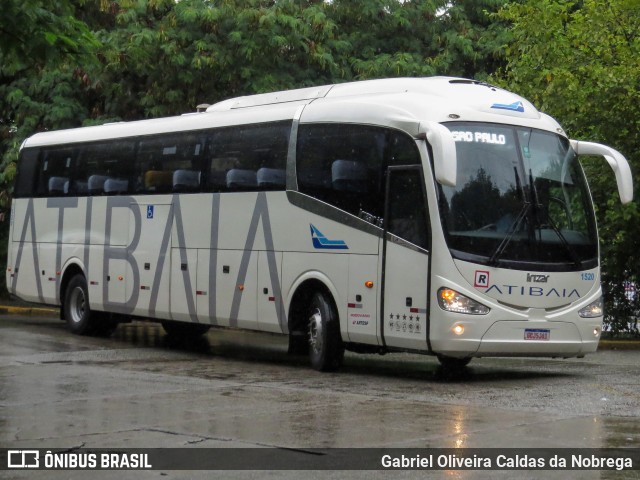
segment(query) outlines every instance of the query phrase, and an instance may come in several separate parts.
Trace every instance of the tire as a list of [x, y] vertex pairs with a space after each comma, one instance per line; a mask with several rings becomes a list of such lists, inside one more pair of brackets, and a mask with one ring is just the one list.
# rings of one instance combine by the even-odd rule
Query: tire
[[340, 331], [339, 318], [336, 312], [330, 297], [321, 292], [316, 292], [311, 297], [308, 310], [308, 324], [309, 356], [311, 365], [315, 370], [322, 371], [333, 371], [337, 369], [341, 366], [344, 355], [344, 347], [340, 335]]
[[288, 340], [288, 349], [287, 353], [290, 355], [308, 355], [309, 349], [309, 341], [307, 332], [302, 332], [302, 334], [295, 332], [290, 332]]
[[438, 355], [437, 357], [443, 369], [451, 371], [459, 371], [464, 369], [469, 364], [472, 359], [471, 357], [461, 358], [450, 357], [442, 355]]
[[99, 332], [99, 315], [91, 311], [89, 305], [89, 299], [86, 278], [82, 275], [77, 273], [70, 281], [66, 289], [63, 306], [66, 320], [70, 331], [75, 334], [82, 335], [90, 335]]
[[210, 325], [205, 324], [169, 321], [163, 321], [162, 324], [164, 330], [170, 337], [179, 338], [190, 338], [202, 336], [208, 332], [210, 328]]

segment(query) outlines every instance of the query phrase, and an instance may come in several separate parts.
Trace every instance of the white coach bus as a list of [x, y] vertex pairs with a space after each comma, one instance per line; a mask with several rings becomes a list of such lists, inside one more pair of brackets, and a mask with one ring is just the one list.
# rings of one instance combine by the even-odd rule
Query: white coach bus
[[569, 140], [559, 124], [521, 97], [484, 83], [456, 78], [435, 77], [364, 81], [236, 98], [213, 105], [204, 112], [174, 117], [35, 134], [22, 145], [11, 215], [7, 283], [11, 293], [27, 301], [61, 306], [61, 314], [75, 334], [109, 333], [118, 322], [143, 317], [161, 321], [169, 334], [199, 335], [214, 325], [288, 334], [290, 351], [308, 352], [313, 368], [330, 371], [340, 365], [345, 349], [360, 352], [410, 351], [436, 355], [445, 366], [464, 366], [472, 357], [495, 356], [576, 357], [597, 350], [602, 324], [598, 239], [591, 198], [578, 155], [603, 155], [615, 172], [621, 202], [633, 200], [630, 166], [620, 153], [604, 145]]

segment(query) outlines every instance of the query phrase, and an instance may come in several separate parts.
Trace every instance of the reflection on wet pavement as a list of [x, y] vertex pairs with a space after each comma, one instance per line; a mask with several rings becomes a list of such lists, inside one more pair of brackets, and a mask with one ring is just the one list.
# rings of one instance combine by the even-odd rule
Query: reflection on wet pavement
[[598, 353], [583, 360], [477, 359], [460, 376], [445, 376], [434, 358], [410, 354], [396, 354], [387, 356], [346, 354], [344, 369], [330, 375], [313, 371], [304, 356], [288, 356], [285, 336], [217, 329], [192, 341], [170, 339], [160, 325], [147, 322], [122, 323], [110, 338], [77, 337], [68, 333], [63, 323], [53, 319], [0, 318], [3, 347], [0, 354], [0, 436], [4, 444], [15, 446], [63, 447], [80, 445], [98, 447], [121, 446], [275, 446], [287, 448], [318, 447], [638, 447], [640, 441], [640, 354], [634, 351]]

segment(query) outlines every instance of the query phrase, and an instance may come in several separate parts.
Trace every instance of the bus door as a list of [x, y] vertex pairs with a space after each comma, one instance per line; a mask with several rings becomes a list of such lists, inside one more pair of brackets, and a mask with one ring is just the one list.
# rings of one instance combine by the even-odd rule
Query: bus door
[[386, 188], [382, 272], [383, 303], [380, 327], [385, 346], [425, 350], [427, 346], [427, 318], [429, 251], [429, 231], [425, 190], [421, 166], [389, 167]]

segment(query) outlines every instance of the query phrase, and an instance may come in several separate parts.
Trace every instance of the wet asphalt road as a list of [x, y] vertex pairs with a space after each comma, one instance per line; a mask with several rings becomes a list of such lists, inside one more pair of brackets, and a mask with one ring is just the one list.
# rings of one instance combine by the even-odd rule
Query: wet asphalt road
[[[174, 343], [157, 324], [142, 322], [120, 325], [111, 338], [78, 337], [67, 332], [63, 323], [55, 318], [0, 316], [0, 445], [9, 448], [273, 447], [292, 448], [365, 447], [554, 447], [640, 447], [640, 350], [600, 351], [583, 359], [553, 360], [527, 359], [475, 359], [461, 377], [450, 378], [441, 371], [435, 358], [406, 354], [383, 356], [347, 354], [344, 367], [338, 373], [322, 374], [309, 369], [305, 358], [286, 355], [286, 338], [261, 333], [214, 330], [194, 343]], [[426, 472], [419, 478], [463, 478], [638, 478], [637, 472], [491, 472]], [[210, 478], [212, 473], [194, 472], [4, 472], [0, 472], [1, 478]], [[388, 472], [217, 472], [215, 478], [388, 478]], [[416, 472], [394, 472], [394, 478], [416, 478]]]

